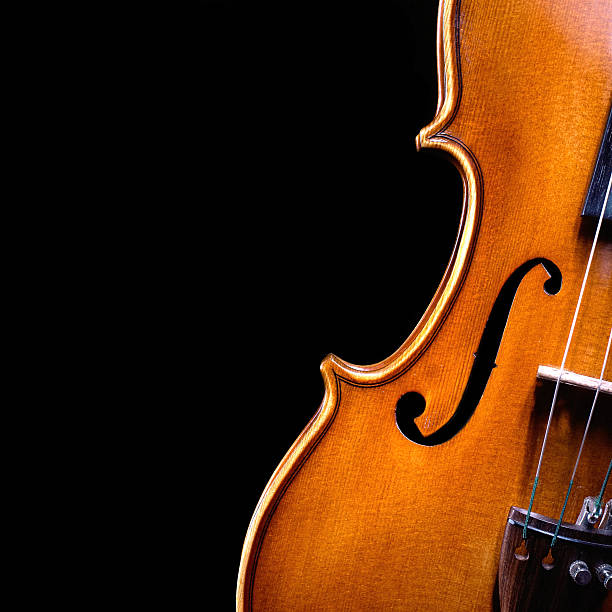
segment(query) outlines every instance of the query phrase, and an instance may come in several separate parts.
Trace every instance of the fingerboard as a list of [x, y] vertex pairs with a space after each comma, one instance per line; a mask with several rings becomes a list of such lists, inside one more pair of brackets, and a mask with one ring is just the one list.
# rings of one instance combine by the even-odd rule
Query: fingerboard
[[606, 195], [612, 171], [612, 109], [610, 110], [604, 134], [585, 202], [582, 212], [582, 216], [594, 217], [599, 218], [602, 208], [605, 204], [604, 220], [608, 221], [612, 221], [612, 197], [609, 197], [606, 204]]

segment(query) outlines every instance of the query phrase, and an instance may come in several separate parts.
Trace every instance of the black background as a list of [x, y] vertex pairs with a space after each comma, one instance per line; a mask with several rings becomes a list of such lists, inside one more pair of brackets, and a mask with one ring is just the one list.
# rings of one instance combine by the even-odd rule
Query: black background
[[[224, 415], [223, 449], [214, 465], [206, 465], [204, 482], [211, 501], [219, 494], [206, 482], [211, 471], [223, 470], [225, 488], [221, 512], [233, 516], [224, 541], [230, 561], [228, 583], [234, 589], [243, 539], [260, 494], [280, 460], [317, 409], [324, 393], [318, 364], [330, 352], [354, 364], [374, 363], [388, 356], [403, 342], [426, 308], [442, 276], [454, 244], [461, 207], [461, 179], [451, 163], [428, 150], [416, 153], [415, 136], [434, 117], [437, 101], [435, 0], [321, 0], [269, 2], [204, 2], [194, 30], [194, 79], [200, 92], [192, 111], [199, 121], [194, 139], [204, 151], [191, 170], [205, 206], [207, 254], [200, 274], [213, 315], [203, 313], [206, 337], [221, 339], [202, 347], [215, 364], [201, 376], [205, 385], [213, 381], [222, 393], [216, 404], [205, 406], [205, 412]], [[212, 444], [220, 433], [213, 427], [204, 430], [205, 444]]]

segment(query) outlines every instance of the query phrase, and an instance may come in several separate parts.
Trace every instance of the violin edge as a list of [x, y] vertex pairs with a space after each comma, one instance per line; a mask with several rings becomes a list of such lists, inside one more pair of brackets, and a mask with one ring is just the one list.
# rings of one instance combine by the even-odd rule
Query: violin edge
[[285, 491], [333, 422], [340, 402], [340, 382], [332, 366], [330, 355], [321, 363], [321, 371], [324, 383], [324, 396], [319, 408], [294, 442], [278, 465], [268, 482], [261, 495], [250, 522], [243, 546], [237, 583], [236, 602], [236, 612], [250, 611], [254, 576], [260, 549], [269, 521]]
[[446, 129], [451, 125], [460, 105], [462, 88], [459, 43], [459, 25], [461, 0], [440, 0], [437, 23], [438, 104], [435, 116], [429, 124], [422, 128], [416, 138], [417, 152], [424, 148], [431, 148], [445, 153], [458, 170], [463, 182], [463, 202], [457, 237], [449, 261], [438, 287], [427, 308], [413, 330], [399, 348], [386, 358], [376, 363], [368, 365], [359, 365], [347, 362], [335, 355], [328, 356], [334, 371], [343, 379], [353, 384], [363, 386], [376, 386], [390, 381], [400, 376], [415, 363], [431, 343], [450, 311], [469, 269], [479, 229], [482, 214], [483, 188], [482, 174], [477, 159], [461, 140], [447, 133]]
[[467, 273], [477, 238], [482, 210], [482, 182], [479, 165], [465, 144], [443, 132], [452, 122], [461, 99], [459, 69], [458, 23], [460, 0], [440, 0], [437, 27], [438, 105], [435, 117], [417, 136], [417, 150], [428, 148], [440, 150], [448, 154], [461, 175], [463, 184], [463, 207], [456, 241], [448, 264], [433, 298], [416, 326], [399, 348], [388, 357], [378, 363], [362, 366], [349, 363], [330, 353], [322, 362], [320, 368], [324, 384], [324, 396], [317, 411], [287, 452], [268, 481], [251, 518], [243, 546], [237, 583], [236, 600], [236, 612], [250, 611], [254, 577], [260, 548], [270, 520], [284, 492], [332, 424], [340, 402], [340, 380], [359, 386], [377, 386], [399, 377], [417, 361], [431, 343], [450, 311]]

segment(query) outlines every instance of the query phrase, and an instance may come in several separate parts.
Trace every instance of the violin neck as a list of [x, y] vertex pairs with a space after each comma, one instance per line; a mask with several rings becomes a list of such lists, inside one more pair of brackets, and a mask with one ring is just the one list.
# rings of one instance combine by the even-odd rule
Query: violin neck
[[612, 174], [612, 107], [608, 116], [606, 127], [599, 152], [595, 168], [582, 212], [583, 216], [599, 218], [603, 206], [605, 205], [604, 220], [608, 221], [612, 221], [612, 198], [609, 197], [609, 190], [610, 178]]

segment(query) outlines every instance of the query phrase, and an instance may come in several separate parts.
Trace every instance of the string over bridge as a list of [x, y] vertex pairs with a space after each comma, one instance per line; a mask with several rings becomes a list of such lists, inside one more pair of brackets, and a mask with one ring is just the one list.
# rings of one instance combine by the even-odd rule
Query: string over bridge
[[[563, 371], [560, 378], [561, 383], [589, 390], [596, 391], [599, 384], [599, 379], [567, 371]], [[538, 379], [556, 382], [559, 377], [561, 370], [553, 367], [540, 365], [537, 372]], [[612, 395], [612, 382], [604, 380], [602, 380], [599, 389], [601, 393]]]

